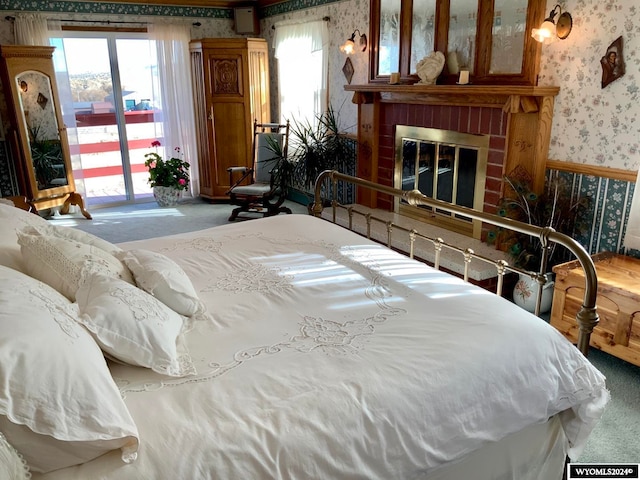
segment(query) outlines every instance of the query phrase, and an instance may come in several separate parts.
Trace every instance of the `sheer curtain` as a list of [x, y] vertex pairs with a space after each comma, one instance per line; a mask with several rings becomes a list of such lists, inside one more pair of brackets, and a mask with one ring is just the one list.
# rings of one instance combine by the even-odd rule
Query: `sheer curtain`
[[628, 249], [640, 250], [640, 171], [639, 171], [636, 183], [627, 225], [627, 227], [624, 239], [624, 246]]
[[300, 122], [308, 121], [312, 124], [316, 124], [317, 117], [326, 111], [328, 102], [327, 91], [328, 55], [329, 36], [327, 22], [322, 20], [303, 23], [293, 24], [276, 25], [276, 33], [274, 42], [275, 54], [278, 66], [278, 75], [280, 115], [280, 121], [293, 120]]
[[15, 43], [18, 45], [49, 45], [49, 33], [46, 18], [36, 13], [16, 13], [15, 18], [14, 27]]
[[183, 155], [184, 160], [190, 164], [190, 192], [193, 197], [198, 196], [200, 191], [197, 156], [197, 150], [191, 76], [191, 67], [189, 51], [190, 33], [190, 27], [186, 24], [154, 23], [149, 26], [150, 39], [156, 41], [158, 67], [159, 71], [161, 107], [161, 119], [154, 119], [161, 122], [163, 130], [160, 136], [164, 138], [163, 145], [169, 150], [165, 153], [170, 156], [174, 148], [179, 147]]

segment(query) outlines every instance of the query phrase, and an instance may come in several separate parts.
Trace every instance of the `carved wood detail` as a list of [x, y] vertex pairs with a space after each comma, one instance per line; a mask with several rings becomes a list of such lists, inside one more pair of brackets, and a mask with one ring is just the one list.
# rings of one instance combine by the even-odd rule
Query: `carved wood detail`
[[214, 94], [242, 94], [242, 87], [240, 73], [239, 74], [240, 68], [239, 64], [240, 58], [236, 59], [226, 59], [214, 60], [212, 63], [214, 74]]

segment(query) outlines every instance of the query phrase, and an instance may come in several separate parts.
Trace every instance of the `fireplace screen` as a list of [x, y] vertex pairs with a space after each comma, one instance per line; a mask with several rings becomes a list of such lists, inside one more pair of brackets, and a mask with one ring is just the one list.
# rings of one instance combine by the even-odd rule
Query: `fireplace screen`
[[[396, 150], [395, 183], [396, 188], [407, 190], [419, 189], [426, 196], [461, 206], [483, 210], [485, 184], [489, 139], [489, 135], [475, 135], [436, 129], [401, 126], [396, 126]], [[438, 223], [456, 231], [480, 238], [480, 225], [467, 217], [455, 216], [423, 206], [419, 207], [396, 203], [396, 212], [416, 217], [426, 221], [435, 220], [435, 215], [439, 216]]]

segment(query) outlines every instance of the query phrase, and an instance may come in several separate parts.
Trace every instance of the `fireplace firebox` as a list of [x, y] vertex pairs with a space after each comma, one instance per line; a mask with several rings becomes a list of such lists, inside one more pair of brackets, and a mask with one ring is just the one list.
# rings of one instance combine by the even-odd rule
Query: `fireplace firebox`
[[[395, 132], [395, 152], [394, 187], [403, 190], [418, 190], [426, 196], [457, 205], [482, 210], [484, 201], [487, 165], [490, 135], [462, 133], [448, 130], [398, 125]], [[424, 221], [447, 225], [449, 229], [480, 239], [482, 223], [463, 216], [456, 216], [425, 206], [412, 206], [395, 199], [394, 212]]]

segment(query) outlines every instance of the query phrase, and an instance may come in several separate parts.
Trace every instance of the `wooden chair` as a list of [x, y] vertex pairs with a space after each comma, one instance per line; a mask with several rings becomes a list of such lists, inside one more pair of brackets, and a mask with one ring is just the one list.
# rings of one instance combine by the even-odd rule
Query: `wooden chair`
[[291, 210], [283, 205], [286, 196], [286, 192], [277, 175], [277, 170], [281, 162], [285, 160], [287, 155], [289, 134], [289, 121], [285, 124], [269, 123], [261, 124], [254, 120], [253, 151], [254, 164], [252, 168], [244, 167], [228, 167], [231, 188], [227, 191], [232, 205], [239, 205], [232, 212], [229, 221], [235, 220], [241, 212], [254, 213], [260, 214], [264, 217], [277, 215], [281, 213], [292, 214]]

